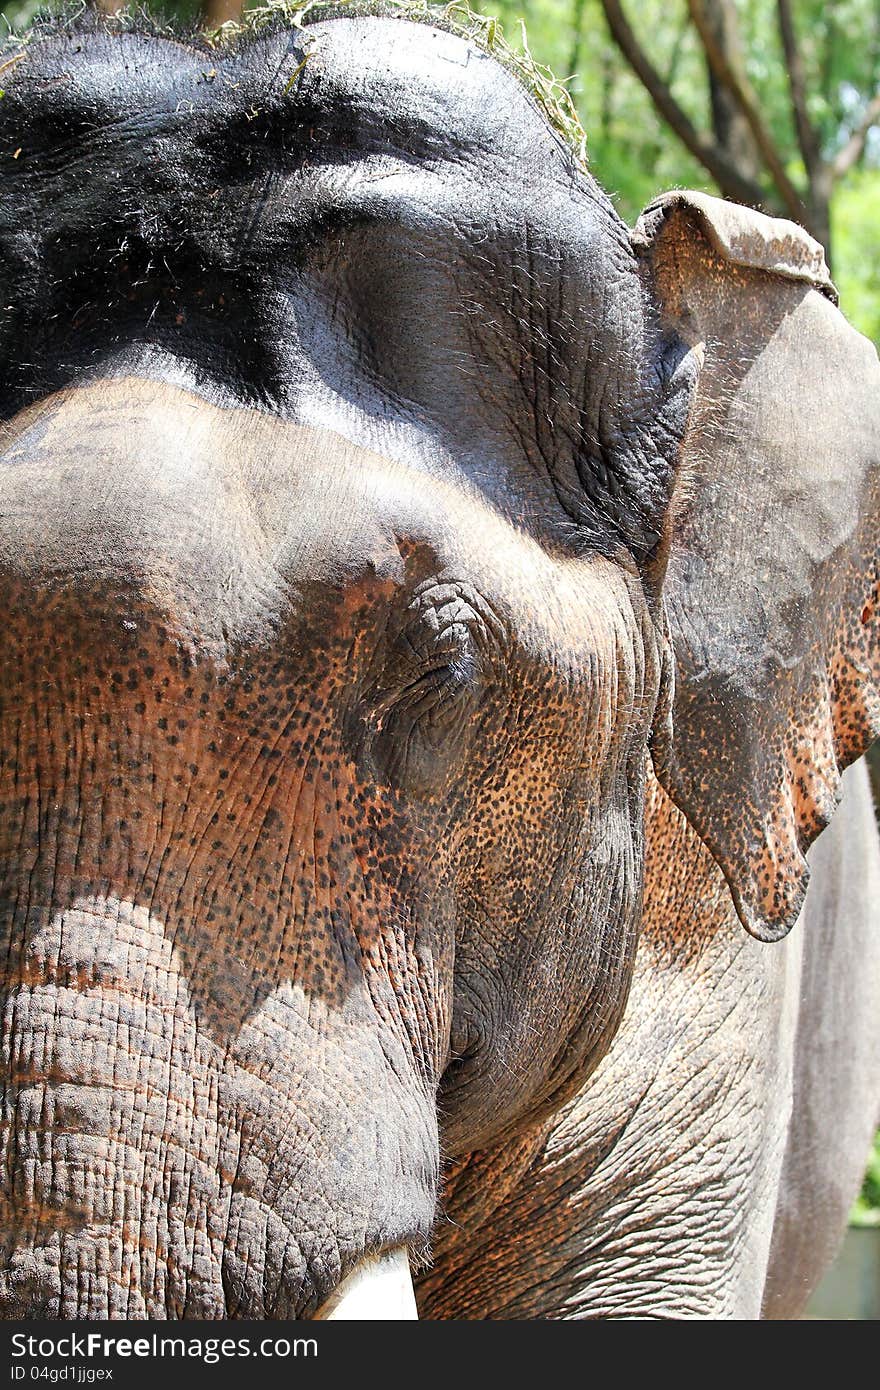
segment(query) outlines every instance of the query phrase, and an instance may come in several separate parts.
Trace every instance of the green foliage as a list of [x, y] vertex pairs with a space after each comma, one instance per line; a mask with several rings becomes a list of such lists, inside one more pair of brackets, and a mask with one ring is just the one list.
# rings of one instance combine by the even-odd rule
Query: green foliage
[[3, 5], [0, 11], [6, 26], [13, 31], [20, 32], [26, 29], [43, 7], [40, 0], [14, 0], [13, 3]]
[[854, 1206], [850, 1219], [852, 1224], [859, 1226], [880, 1226], [880, 1131], [875, 1139], [861, 1195]]
[[[519, 19], [525, 20], [531, 51], [539, 61], [548, 65], [567, 86], [587, 134], [587, 154], [591, 171], [614, 201], [622, 217], [631, 223], [661, 187], [684, 186], [713, 191], [712, 181], [663, 126], [650, 100], [637, 78], [623, 63], [608, 34], [598, 0], [473, 0], [475, 7], [498, 15], [512, 44], [518, 47]], [[701, 123], [706, 119], [708, 87], [698, 45], [688, 24], [685, 0], [662, 4], [657, 0], [644, 0], [634, 11], [647, 32], [657, 34], [657, 46], [652, 55], [663, 75], [673, 74], [677, 99]], [[579, 30], [573, 21], [580, 15]]]
[[878, 229], [880, 225], [880, 170], [862, 169], [854, 173], [838, 191], [833, 206], [833, 223], [835, 242], [835, 279], [840, 292], [842, 307], [853, 324], [876, 343], [880, 345], [880, 256], [878, 252]]

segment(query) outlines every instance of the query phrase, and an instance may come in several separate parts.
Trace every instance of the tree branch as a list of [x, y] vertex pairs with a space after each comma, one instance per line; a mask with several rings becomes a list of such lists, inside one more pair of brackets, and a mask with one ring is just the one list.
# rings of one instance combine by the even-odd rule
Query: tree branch
[[579, 76], [583, 32], [583, 23], [586, 0], [573, 0], [573, 4], [571, 24], [572, 30], [572, 47], [566, 77]]
[[710, 28], [700, 0], [688, 0], [688, 6], [710, 65], [717, 78], [733, 96], [747, 121], [758, 149], [788, 212], [796, 221], [806, 222], [807, 214], [803, 199], [789, 177], [773, 141], [761, 118], [754, 94], [744, 75], [734, 71]]
[[666, 86], [670, 88], [676, 76], [684, 45], [684, 41], [689, 28], [686, 14], [682, 19], [675, 38], [667, 71], [664, 80]]
[[836, 181], [846, 175], [862, 156], [870, 129], [880, 121], [880, 92], [878, 92], [869, 104], [860, 123], [833, 161], [831, 167], [832, 177]]
[[821, 168], [822, 161], [818, 138], [809, 117], [807, 105], [804, 67], [795, 32], [790, 0], [777, 0], [778, 20], [788, 76], [795, 130], [809, 180], [812, 185]]
[[697, 130], [653, 65], [633, 32], [618, 0], [600, 0], [612, 37], [626, 60], [645, 88], [658, 112], [690, 152], [714, 178], [723, 194], [754, 207], [767, 204], [767, 194], [759, 184], [743, 176], [721, 147]]

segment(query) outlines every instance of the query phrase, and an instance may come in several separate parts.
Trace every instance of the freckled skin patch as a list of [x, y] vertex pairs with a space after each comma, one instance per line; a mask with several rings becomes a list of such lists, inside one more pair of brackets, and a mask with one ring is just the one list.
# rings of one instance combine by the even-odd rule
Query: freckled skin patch
[[[681, 632], [699, 634], [705, 594], [682, 609], [691, 556], [723, 515], [685, 482], [669, 509], [682, 435], [698, 463], [714, 428], [715, 358], [689, 421], [695, 376], [686, 357], [695, 305], [764, 300], [745, 272], [703, 254], [685, 276], [662, 237], [646, 270], [605, 196], [579, 171], [509, 74], [462, 40], [398, 21], [359, 17], [281, 31], [213, 56], [151, 36], [60, 29], [17, 63], [0, 111], [0, 915], [5, 971], [0, 1039], [9, 1074], [0, 1121], [0, 1307], [7, 1317], [298, 1317], [312, 1312], [366, 1250], [407, 1244], [424, 1260], [439, 1204], [449, 1217], [423, 1297], [438, 1316], [482, 1306], [443, 1287], [469, 1233], [510, 1202], [556, 1118], [568, 1116], [618, 1028], [630, 985], [643, 899], [645, 748], [725, 869], [749, 927], [772, 936], [797, 904], [799, 854], [834, 799], [837, 758], [853, 756], [875, 717], [861, 672], [875, 652], [876, 585], [864, 593], [864, 537], [813, 587], [826, 610], [848, 614], [820, 644], [825, 661], [777, 682], [772, 714], [755, 721], [758, 772], [747, 790], [728, 776], [738, 726], [701, 702]], [[671, 806], [657, 814], [647, 892], [720, 881], [713, 863]], [[663, 924], [649, 917], [649, 945], [695, 975], [730, 920], [727, 900], [692, 941], [676, 916], [674, 891]], [[679, 680], [672, 728], [669, 632], [678, 646]], [[699, 793], [716, 756], [722, 785], [706, 806]], [[715, 571], [706, 611], [737, 585]]]
[[[836, 1248], [862, 1173], [880, 1093], [875, 1058], [880, 1032], [876, 1007], [880, 978], [873, 970], [880, 857], [865, 768], [853, 769], [841, 811], [817, 849], [828, 849], [842, 888], [853, 874], [865, 888], [867, 914], [853, 914], [850, 895], [824, 920], [809, 909], [785, 943], [769, 948], [744, 934], [721, 871], [653, 777], [648, 778], [646, 809], [645, 915], [627, 1010], [609, 1051], [581, 1091], [544, 1122], [449, 1166], [444, 1192], [446, 1219], [436, 1227], [433, 1267], [417, 1283], [421, 1315], [430, 1319], [798, 1318]], [[811, 1049], [795, 1043], [783, 982], [787, 975], [799, 1023], [810, 1031]], [[841, 1048], [841, 991], [860, 1023]], [[754, 1240], [775, 1207], [772, 1246]], [[799, 1073], [792, 1115], [786, 1102], [793, 1062]], [[811, 895], [821, 883], [819, 858], [814, 854]], [[809, 1073], [823, 1058], [822, 1090]]]

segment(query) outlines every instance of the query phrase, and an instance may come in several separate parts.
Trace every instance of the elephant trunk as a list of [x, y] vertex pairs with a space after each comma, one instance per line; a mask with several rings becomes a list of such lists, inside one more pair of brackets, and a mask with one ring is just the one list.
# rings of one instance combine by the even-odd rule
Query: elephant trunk
[[355, 996], [339, 1021], [348, 1046], [332, 1041], [306, 1001], [290, 988], [276, 990], [231, 1039], [212, 1038], [188, 987], [172, 931], [145, 908], [110, 899], [53, 910], [26, 906], [12, 913], [15, 941], [4, 991], [0, 1042], [6, 1076], [0, 1118], [3, 1239], [0, 1312], [6, 1318], [309, 1317], [342, 1280], [330, 1318], [415, 1316], [404, 1249], [359, 1266], [364, 1241], [406, 1244], [414, 1239], [412, 1213], [427, 1226], [432, 1216], [435, 1138], [397, 1057], [397, 1074], [366, 1045], [363, 999]]
[[224, 1277], [217, 1239], [224, 1216], [220, 1190], [233, 1156], [218, 1126], [216, 1107], [198, 1099], [216, 1085], [216, 1065], [198, 1036], [172, 946], [148, 911], [109, 899], [57, 909], [26, 904], [8, 914], [12, 950], [3, 1003], [2, 1049], [6, 1075], [2, 1115], [4, 1254], [0, 1296], [5, 1317], [105, 1318], [224, 1315]]
[[451, 950], [427, 948], [413, 921], [423, 899], [438, 919], [437, 896], [406, 867], [426, 856], [387, 786], [378, 787], [352, 732], [350, 653], [381, 619], [391, 585], [369, 563], [331, 564], [333, 583], [314, 581], [312, 560], [332, 547], [300, 518], [289, 545], [303, 569], [283, 578], [257, 502], [246, 502], [226, 419], [182, 395], [136, 381], [74, 391], [26, 413], [5, 433], [0, 456], [0, 1040], [5, 1068], [0, 1137], [0, 1307], [9, 1317], [292, 1318], [313, 1314], [366, 1255], [425, 1244], [433, 1223], [439, 1163], [435, 1093], [448, 1035]]
[[[366, 1253], [424, 1242], [433, 1220], [439, 1153], [433, 1092], [419, 1072], [381, 972], [368, 963], [355, 931], [366, 909], [356, 884], [342, 881], [342, 864], [318, 870], [315, 832], [333, 833], [334, 802], [307, 800], [321, 764], [254, 760], [244, 737], [210, 731], [182, 757], [164, 735], [182, 720], [185, 700], [204, 710], [195, 672], [179, 692], [156, 677], [161, 739], [144, 724], [144, 694], [112, 679], [108, 698], [83, 698], [71, 674], [77, 657], [58, 640], [52, 691], [40, 704], [31, 695], [49, 661], [18, 649], [4, 667], [0, 749], [0, 1051], [4, 1075], [0, 1116], [0, 1315], [10, 1318], [292, 1318], [312, 1315]], [[212, 684], [203, 685], [210, 703], [220, 703]]]

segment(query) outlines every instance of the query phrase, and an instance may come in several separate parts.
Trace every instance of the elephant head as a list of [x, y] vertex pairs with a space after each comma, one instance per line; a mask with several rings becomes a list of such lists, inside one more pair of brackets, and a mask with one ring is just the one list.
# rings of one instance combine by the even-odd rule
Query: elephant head
[[0, 117], [0, 591], [0, 877], [3, 960], [3, 1306], [8, 1317], [288, 1317], [314, 1314], [364, 1266], [399, 1270], [399, 1250], [425, 1259], [438, 1203], [441, 1157], [507, 1142], [563, 1101], [604, 1055], [625, 1005], [643, 901], [643, 770], [649, 747], [666, 786], [724, 868], [746, 927], [773, 938], [794, 922], [807, 876], [803, 852], [832, 810], [840, 770], [876, 731], [877, 359], [837, 311], [819, 249], [797, 228], [688, 194], [659, 202], [631, 234], [514, 74], [471, 40], [426, 22], [315, 13], [218, 52], [89, 24], [45, 30], [8, 65]]

